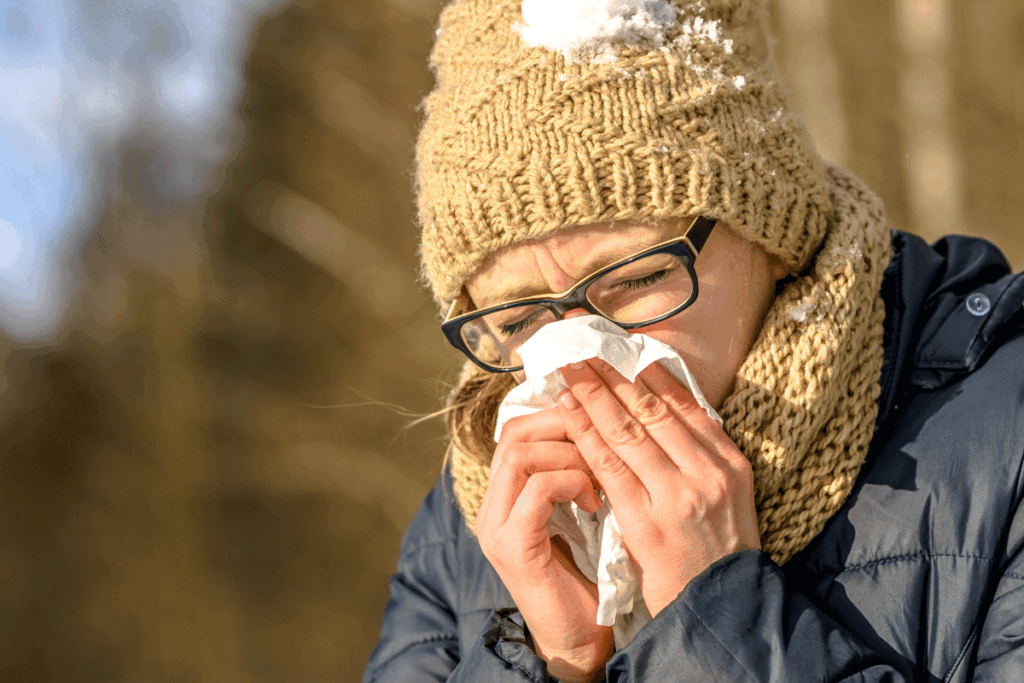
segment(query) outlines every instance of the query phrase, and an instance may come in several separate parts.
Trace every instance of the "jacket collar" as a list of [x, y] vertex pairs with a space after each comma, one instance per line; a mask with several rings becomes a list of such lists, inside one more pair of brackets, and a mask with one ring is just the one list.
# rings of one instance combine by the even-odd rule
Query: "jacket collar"
[[1024, 273], [1013, 275], [1006, 259], [996, 247], [985, 240], [960, 236], [949, 236], [929, 247], [920, 237], [894, 230], [892, 237], [894, 252], [884, 275], [882, 295], [887, 304], [884, 341], [885, 355], [881, 379], [880, 407], [876, 430], [888, 420], [902, 393], [911, 389], [936, 390], [975, 370], [986, 358], [995, 341], [1024, 326]]

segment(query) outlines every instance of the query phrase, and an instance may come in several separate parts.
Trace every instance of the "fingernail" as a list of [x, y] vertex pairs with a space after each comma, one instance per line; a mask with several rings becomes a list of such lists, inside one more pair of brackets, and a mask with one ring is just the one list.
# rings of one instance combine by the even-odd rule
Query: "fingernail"
[[582, 370], [586, 365], [586, 363], [582, 361], [578, 361], [580, 362], [575, 362], [570, 364], [570, 367], [574, 370]]
[[561, 395], [559, 400], [566, 409], [573, 410], [579, 407], [579, 404], [572, 393], [572, 392], [567, 390]]

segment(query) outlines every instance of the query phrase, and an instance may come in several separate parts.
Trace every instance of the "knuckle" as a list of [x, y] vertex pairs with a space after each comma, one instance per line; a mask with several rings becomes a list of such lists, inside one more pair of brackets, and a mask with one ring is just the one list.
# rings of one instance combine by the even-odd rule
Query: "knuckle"
[[683, 519], [703, 519], [707, 517], [710, 505], [708, 500], [702, 491], [692, 490], [681, 496], [678, 504]]
[[677, 394], [669, 394], [664, 399], [670, 408], [684, 417], [690, 417], [699, 414], [704, 414], [703, 410], [689, 392], [686, 392], [685, 398], [681, 397]]
[[635, 419], [630, 416], [625, 416], [622, 420], [617, 423], [612, 423], [608, 429], [608, 439], [611, 444], [623, 446], [631, 444], [643, 439], [645, 434], [643, 426]]
[[522, 457], [522, 449], [520, 443], [512, 443], [505, 448], [501, 457], [501, 464], [503, 468], [514, 471], [519, 467]]
[[593, 423], [589, 421], [580, 427], [579, 432], [580, 441], [589, 442], [600, 443], [601, 438], [601, 434]]
[[523, 494], [527, 496], [527, 500], [533, 505], [552, 499], [564, 485], [565, 479], [565, 472], [539, 472], [529, 476], [523, 490]]
[[541, 497], [547, 488], [545, 478], [544, 476], [533, 475], [528, 478], [525, 485], [524, 484], [522, 495], [526, 496], [530, 499], [535, 499]]
[[508, 441], [512, 442], [519, 441], [524, 437], [524, 431], [528, 425], [528, 419], [529, 415], [520, 415], [510, 419], [506, 422], [502, 432], [502, 441]]
[[603, 392], [607, 391], [603, 384], [590, 382], [581, 382], [573, 387], [573, 391], [578, 394], [584, 403], [595, 401], [601, 397]]
[[517, 416], [508, 420], [504, 425], [500, 441], [503, 442], [516, 440], [516, 436], [522, 420], [522, 416]]
[[740, 454], [725, 461], [722, 466], [723, 475], [728, 478], [730, 489], [735, 492], [741, 492], [752, 491], [754, 486], [754, 474], [751, 462], [744, 455]]
[[604, 448], [598, 455], [595, 460], [595, 466], [603, 473], [612, 477], [624, 473], [628, 468], [625, 462], [614, 452]]
[[754, 481], [753, 469], [750, 461], [743, 457], [735, 459], [732, 463], [732, 467], [738, 483], [742, 485], [746, 488], [752, 488]]
[[669, 410], [667, 404], [654, 393], [646, 393], [633, 407], [632, 412], [641, 423], [647, 425], [659, 423], [669, 416]]
[[726, 500], [730, 498], [732, 491], [732, 480], [725, 472], [716, 469], [706, 475], [704, 488], [706, 497], [709, 503], [716, 504]]
[[585, 490], [585, 487], [590, 485], [590, 479], [588, 475], [577, 469], [565, 470], [565, 480], [566, 484], [580, 491]]
[[688, 502], [686, 509], [686, 518], [695, 521], [703, 522], [710, 517], [708, 503], [701, 495], [695, 495]]

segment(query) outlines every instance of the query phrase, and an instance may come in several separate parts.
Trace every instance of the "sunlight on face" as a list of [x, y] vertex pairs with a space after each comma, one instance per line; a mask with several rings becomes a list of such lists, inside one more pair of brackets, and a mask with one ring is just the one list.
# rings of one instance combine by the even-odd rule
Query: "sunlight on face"
[[[782, 262], [740, 237], [720, 221], [695, 262], [700, 292], [696, 302], [681, 313], [664, 321], [630, 331], [650, 336], [674, 347], [690, 368], [709, 402], [718, 410], [731, 388], [738, 370], [757, 337], [766, 311], [774, 299], [776, 282], [787, 274]], [[650, 224], [607, 222], [576, 227], [539, 240], [513, 245], [491, 257], [467, 282], [466, 290], [476, 306], [482, 307], [524, 296], [565, 291], [599, 268], [658, 243], [679, 236], [690, 223], [689, 219]], [[566, 317], [588, 315], [584, 309], [567, 312]]]

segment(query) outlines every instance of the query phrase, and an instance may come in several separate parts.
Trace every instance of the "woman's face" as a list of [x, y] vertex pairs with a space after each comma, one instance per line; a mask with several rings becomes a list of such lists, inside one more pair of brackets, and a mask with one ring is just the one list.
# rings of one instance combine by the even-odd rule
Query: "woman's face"
[[[757, 337], [767, 310], [773, 300], [777, 281], [786, 276], [786, 269], [780, 260], [770, 256], [759, 247], [739, 237], [720, 221], [694, 263], [699, 286], [699, 296], [693, 305], [667, 320], [630, 331], [649, 335], [675, 348], [690, 369], [709, 402], [718, 410], [731, 389], [737, 372]], [[466, 289], [474, 304], [512, 289], [527, 288], [520, 296], [564, 291], [601, 267], [663, 241], [679, 236], [689, 220], [653, 224], [623, 223], [600, 223], [581, 226], [535, 241], [516, 244], [494, 255], [467, 282]], [[582, 308], [566, 313], [566, 318], [589, 314]], [[522, 373], [515, 373], [518, 380], [523, 381]]]

